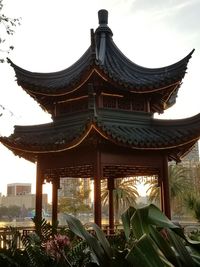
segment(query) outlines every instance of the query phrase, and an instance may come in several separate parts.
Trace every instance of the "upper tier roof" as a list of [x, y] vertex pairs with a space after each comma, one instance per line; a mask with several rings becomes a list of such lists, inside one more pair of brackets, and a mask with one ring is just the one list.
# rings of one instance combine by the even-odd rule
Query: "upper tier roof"
[[106, 81], [112, 83], [115, 87], [127, 92], [138, 93], [156, 93], [156, 92], [171, 88], [166, 98], [167, 100], [166, 107], [174, 104], [178, 89], [186, 72], [188, 62], [194, 50], [191, 51], [186, 57], [172, 65], [160, 68], [146, 68], [138, 65], [128, 59], [118, 48], [113, 41], [111, 29], [107, 26], [108, 12], [105, 10], [99, 10], [99, 26], [95, 32], [91, 29], [91, 44], [87, 50], [80, 59], [71, 66], [61, 71], [48, 73], [42, 73], [32, 72], [19, 67], [10, 60], [8, 60], [14, 69], [16, 74], [18, 84], [21, 86], [33, 97], [41, 104], [43, 108], [49, 111], [49, 107], [45, 107], [46, 100], [43, 102], [41, 95], [44, 95], [44, 98], [66, 95], [79, 89], [94, 74], [102, 78]]

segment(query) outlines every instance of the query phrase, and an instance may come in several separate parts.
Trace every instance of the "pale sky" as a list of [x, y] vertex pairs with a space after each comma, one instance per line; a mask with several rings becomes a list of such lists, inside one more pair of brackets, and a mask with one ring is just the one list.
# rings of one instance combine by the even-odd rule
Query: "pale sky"
[[[184, 57], [195, 47], [195, 51], [188, 65], [188, 69], [179, 92], [176, 105], [167, 111], [163, 117], [172, 119], [192, 116], [200, 112], [199, 100], [200, 96], [200, 85], [199, 81], [200, 69], [200, 0], [101, 0], [75, 0], [71, 1], [65, 0], [4, 0], [3, 12], [9, 17], [21, 17], [21, 26], [16, 28], [16, 32], [12, 39], [12, 44], [16, 47], [8, 57], [17, 65], [30, 71], [37, 72], [49, 72], [58, 71], [68, 67], [80, 57], [90, 45], [90, 29], [99, 27], [97, 13], [99, 9], [107, 9], [109, 13], [108, 24], [113, 32], [114, 42], [129, 59], [138, 64], [147, 67], [162, 67], [176, 62]], [[0, 135], [10, 135], [13, 130], [13, 125], [38, 124], [50, 121], [50, 116], [42, 111], [36, 102], [17, 85], [12, 68], [7, 64], [0, 64], [1, 80], [0, 103], [8, 109], [0, 120]], [[31, 182], [35, 192], [35, 165], [15, 156], [5, 146], [0, 145], [0, 160], [1, 164], [0, 177], [0, 192], [6, 194], [6, 183], [23, 182]]]

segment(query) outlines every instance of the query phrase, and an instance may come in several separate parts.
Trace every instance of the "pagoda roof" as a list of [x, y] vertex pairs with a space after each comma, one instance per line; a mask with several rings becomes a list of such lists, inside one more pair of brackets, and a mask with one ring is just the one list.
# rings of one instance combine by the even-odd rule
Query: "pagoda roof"
[[199, 138], [200, 134], [200, 114], [186, 119], [167, 120], [155, 119], [150, 116], [141, 114], [127, 115], [127, 112], [118, 112], [111, 110], [98, 109], [98, 116], [94, 115], [92, 111], [80, 114], [75, 114], [69, 118], [63, 118], [51, 123], [31, 126], [15, 126], [15, 130], [13, 134], [8, 137], [0, 137], [2, 143], [16, 154], [32, 161], [36, 161], [38, 154], [48, 154], [62, 152], [77, 147], [86, 141], [89, 135], [95, 132], [101, 136], [105, 140], [118, 146], [125, 147], [135, 150], [163, 151], [166, 150], [170, 160], [174, 159], [178, 161], [196, 142]]
[[137, 93], [141, 94], [154, 93], [166, 91], [166, 108], [174, 104], [177, 94], [179, 88], [186, 72], [188, 62], [191, 57], [194, 50], [193, 50], [185, 57], [179, 61], [171, 65], [159, 68], [147, 68], [136, 64], [127, 58], [120, 50], [113, 41], [111, 29], [107, 26], [107, 16], [108, 14], [106, 10], [99, 10], [99, 26], [95, 32], [91, 29], [91, 44], [82, 57], [71, 66], [61, 71], [46, 73], [32, 72], [24, 69], [16, 65], [9, 58], [8, 60], [12, 67], [14, 68], [18, 84], [23, 87], [24, 90], [40, 103], [43, 108], [50, 112], [46, 99], [48, 97], [61, 97], [80, 89], [90, 78], [92, 75], [96, 75], [105, 81], [111, 83], [115, 87], [130, 93]]

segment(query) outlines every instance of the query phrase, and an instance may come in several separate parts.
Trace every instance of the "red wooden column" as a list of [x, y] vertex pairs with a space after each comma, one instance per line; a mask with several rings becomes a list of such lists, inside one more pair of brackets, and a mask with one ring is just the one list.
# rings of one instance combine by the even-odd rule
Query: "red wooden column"
[[163, 202], [164, 212], [166, 216], [170, 219], [171, 219], [171, 215], [170, 198], [170, 192], [169, 185], [168, 168], [168, 159], [166, 155], [163, 160], [163, 170], [162, 185], [162, 194]]
[[36, 174], [36, 196], [35, 211], [36, 209], [35, 215], [37, 220], [41, 220], [42, 218], [42, 195], [43, 179], [43, 175], [42, 173], [41, 162], [39, 158], [37, 160], [37, 165], [36, 169], [37, 167]]
[[101, 217], [102, 219], [101, 210], [101, 155], [99, 151], [97, 149], [97, 154], [95, 168], [94, 186], [94, 221], [100, 228], [101, 226]]
[[107, 179], [107, 183], [109, 198], [109, 233], [112, 234], [114, 233], [114, 209], [113, 198], [114, 182], [114, 178], [109, 178]]
[[162, 179], [163, 179], [162, 175], [159, 174], [158, 180], [160, 181], [158, 183], [160, 195], [160, 208], [163, 213], [164, 211], [164, 199], [163, 194], [164, 196], [163, 190], [163, 186]]
[[54, 177], [56, 178], [52, 180], [52, 225], [54, 225], [57, 223], [58, 217], [57, 219], [58, 209], [58, 190], [60, 186], [60, 177]]

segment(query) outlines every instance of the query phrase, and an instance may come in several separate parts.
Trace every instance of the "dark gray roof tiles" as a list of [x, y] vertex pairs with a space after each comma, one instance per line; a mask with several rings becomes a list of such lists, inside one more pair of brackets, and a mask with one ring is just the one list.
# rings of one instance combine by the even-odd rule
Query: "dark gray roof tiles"
[[40, 73], [28, 71], [17, 66], [10, 60], [8, 60], [11, 65], [14, 69], [17, 77], [18, 84], [26, 88], [28, 93], [29, 89], [33, 93], [42, 93], [52, 95], [63, 93], [66, 93], [80, 85], [80, 83], [87, 79], [88, 75], [95, 69], [102, 73], [106, 77], [116, 84], [121, 85], [122, 89], [129, 91], [140, 92], [146, 93], [150, 91], [156, 91], [163, 87], [169, 86], [175, 83], [180, 83], [186, 72], [188, 62], [194, 50], [191, 51], [186, 57], [172, 65], [160, 68], [146, 68], [138, 65], [128, 59], [118, 48], [115, 44], [112, 37], [112, 32], [107, 25], [107, 19], [101, 19], [107, 16], [107, 10], [99, 10], [99, 26], [95, 32], [91, 31], [91, 45], [79, 60], [69, 67], [61, 71], [50, 73]]
[[73, 119], [75, 120], [65, 118], [62, 122], [52, 123], [35, 126], [16, 126], [14, 134], [8, 137], [0, 137], [1, 142], [13, 150], [25, 151], [29, 153], [48, 153], [67, 149], [71, 146], [79, 142], [87, 136], [88, 132], [92, 127], [104, 136], [109, 141], [118, 145], [136, 149], [149, 150], [156, 149], [158, 150], [169, 149], [181, 146], [185, 144], [197, 141], [200, 135], [200, 114], [187, 119], [171, 120], [162, 120], [154, 119], [150, 117], [132, 116], [132, 119], [126, 120], [127, 116], [122, 112], [119, 118], [119, 114], [111, 111], [110, 112], [102, 110], [97, 118], [93, 117], [91, 113], [83, 114], [81, 120], [79, 115]]
[[76, 84], [79, 80], [83, 72], [85, 72], [84, 73], [90, 69], [91, 61], [92, 59], [90, 51], [90, 47], [80, 59], [76, 62], [70, 67], [65, 70], [59, 71], [58, 72], [44, 73], [31, 72], [20, 67], [16, 65], [9, 59], [8, 60], [8, 61], [14, 69], [16, 74], [18, 84], [24, 86], [28, 89], [32, 90], [33, 89], [38, 92], [57, 94], [62, 93], [62, 89], [70, 85]]

